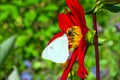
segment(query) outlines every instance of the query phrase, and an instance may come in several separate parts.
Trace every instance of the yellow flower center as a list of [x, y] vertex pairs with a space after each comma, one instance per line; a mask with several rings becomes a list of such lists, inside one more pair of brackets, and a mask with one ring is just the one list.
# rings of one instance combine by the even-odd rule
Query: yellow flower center
[[82, 37], [83, 36], [81, 30], [79, 26], [72, 26], [72, 27], [67, 29], [66, 33], [68, 37], [70, 47], [71, 46], [73, 47], [71, 48], [76, 48], [79, 44]]

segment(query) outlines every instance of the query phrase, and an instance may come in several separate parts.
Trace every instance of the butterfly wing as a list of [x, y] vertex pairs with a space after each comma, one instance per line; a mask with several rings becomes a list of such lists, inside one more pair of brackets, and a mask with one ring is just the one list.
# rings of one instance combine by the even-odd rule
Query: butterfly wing
[[42, 54], [42, 57], [46, 59], [50, 60], [57, 63], [63, 63], [67, 61], [65, 60], [67, 60], [69, 55], [68, 46], [68, 40], [66, 34], [64, 34], [64, 35], [58, 38], [57, 38], [48, 45], [44, 50]]

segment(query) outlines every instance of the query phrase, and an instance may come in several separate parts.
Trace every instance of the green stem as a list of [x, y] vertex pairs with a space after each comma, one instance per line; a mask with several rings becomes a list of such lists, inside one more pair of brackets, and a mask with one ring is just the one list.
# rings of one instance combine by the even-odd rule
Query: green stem
[[96, 13], [94, 13], [93, 16], [93, 23], [94, 29], [96, 32], [94, 39], [95, 50], [96, 62], [96, 80], [100, 80], [100, 68], [99, 65], [100, 67], [99, 62], [99, 58], [98, 45], [98, 39], [97, 30], [97, 26]]

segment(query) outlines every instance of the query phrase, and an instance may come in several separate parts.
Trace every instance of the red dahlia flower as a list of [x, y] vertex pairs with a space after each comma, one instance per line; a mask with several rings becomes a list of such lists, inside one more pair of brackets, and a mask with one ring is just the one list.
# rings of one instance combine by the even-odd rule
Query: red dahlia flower
[[[85, 78], [88, 73], [87, 72], [87, 71], [84, 66], [84, 59], [86, 51], [87, 44], [86, 43], [85, 36], [88, 31], [88, 27], [87, 29], [86, 24], [84, 13], [84, 11], [81, 4], [78, 3], [78, 0], [66, 0], [66, 2], [71, 11], [70, 13], [66, 8], [65, 11], [66, 12], [58, 14], [59, 28], [60, 26], [61, 31], [52, 38], [48, 45], [43, 52], [42, 57], [53, 61], [53, 62], [62, 63], [66, 62], [68, 60], [68, 63], [66, 68], [63, 73], [61, 77], [61, 80], [66, 80], [69, 73], [72, 68], [73, 65], [77, 58], [78, 60], [78, 62], [79, 66], [77, 71], [77, 75], [81, 78]], [[74, 49], [73, 53], [72, 53], [70, 58], [68, 59], [69, 55], [70, 48], [74, 48]]]

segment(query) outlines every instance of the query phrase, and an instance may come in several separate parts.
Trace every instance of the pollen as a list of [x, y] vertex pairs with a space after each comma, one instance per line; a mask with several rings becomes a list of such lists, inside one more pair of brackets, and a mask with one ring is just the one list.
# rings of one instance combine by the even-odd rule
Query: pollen
[[83, 36], [81, 30], [79, 26], [72, 26], [72, 27], [67, 29], [66, 33], [68, 37], [70, 47], [71, 46], [73, 47], [71, 48], [76, 48], [79, 44], [82, 37]]

